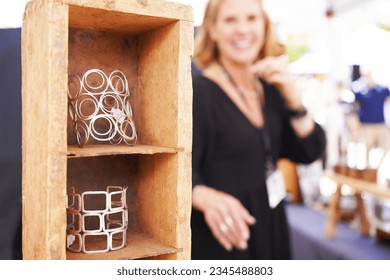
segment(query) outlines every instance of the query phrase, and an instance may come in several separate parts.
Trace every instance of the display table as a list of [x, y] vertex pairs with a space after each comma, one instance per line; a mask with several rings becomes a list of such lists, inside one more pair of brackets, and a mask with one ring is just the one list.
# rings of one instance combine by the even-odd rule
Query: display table
[[333, 239], [329, 240], [324, 237], [323, 230], [323, 226], [327, 218], [327, 214], [319, 208], [314, 208], [308, 205], [303, 204], [287, 203], [286, 208], [287, 218], [290, 230], [292, 254], [293, 260], [390, 260], [390, 244], [386, 242], [382, 243], [377, 242], [375, 238], [371, 236], [364, 236], [352, 228], [344, 221], [340, 221], [337, 226], [337, 234]]
[[337, 183], [337, 187], [335, 192], [332, 197], [331, 202], [329, 206], [329, 211], [328, 216], [326, 222], [325, 231], [325, 235], [327, 239], [332, 239], [335, 235], [335, 230], [340, 217], [340, 202], [342, 195], [341, 188], [345, 184], [352, 188], [357, 201], [357, 206], [360, 217], [361, 226], [360, 228], [362, 235], [369, 235], [370, 224], [367, 218], [365, 208], [363, 203], [362, 196], [361, 196], [363, 192], [368, 193], [378, 198], [390, 198], [390, 189], [385, 189], [381, 188], [375, 183], [367, 180], [359, 179], [349, 176], [332, 171], [326, 171], [325, 175]]

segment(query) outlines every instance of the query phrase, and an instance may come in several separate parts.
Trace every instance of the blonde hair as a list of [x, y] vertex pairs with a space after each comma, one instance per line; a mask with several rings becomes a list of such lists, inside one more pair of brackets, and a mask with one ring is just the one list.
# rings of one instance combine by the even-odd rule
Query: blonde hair
[[[203, 68], [208, 66], [218, 59], [218, 49], [215, 43], [211, 38], [209, 28], [210, 24], [215, 23], [220, 8], [224, 1], [225, 0], [210, 0], [208, 3], [205, 11], [203, 23], [199, 30], [195, 40], [194, 60], [198, 67]], [[257, 0], [264, 17], [265, 27], [265, 36], [264, 45], [260, 51], [259, 55], [259, 59], [269, 56], [278, 56], [285, 53], [285, 48], [277, 39], [275, 34], [273, 25], [263, 7], [262, 0]]]

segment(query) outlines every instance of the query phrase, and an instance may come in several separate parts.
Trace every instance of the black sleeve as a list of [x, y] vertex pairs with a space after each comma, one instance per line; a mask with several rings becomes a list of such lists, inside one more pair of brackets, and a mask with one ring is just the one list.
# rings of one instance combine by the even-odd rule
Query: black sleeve
[[284, 125], [282, 141], [281, 157], [289, 159], [297, 163], [301, 163], [308, 164], [313, 162], [318, 159], [323, 157], [325, 152], [326, 146], [326, 140], [325, 133], [323, 129], [319, 124], [315, 123], [315, 127], [311, 134], [304, 138], [299, 138], [295, 133], [291, 125], [288, 116], [284, 120]]
[[[326, 139], [324, 130], [317, 122], [314, 129], [311, 134], [304, 138], [299, 138], [291, 125], [289, 113], [286, 108], [285, 102], [280, 93], [274, 86], [270, 85], [263, 81], [263, 85], [267, 94], [266, 98], [268, 106], [268, 115], [270, 123], [276, 122], [280, 124], [270, 125], [271, 129], [271, 133], [273, 133], [274, 141], [277, 141], [278, 145], [274, 146], [275, 159], [282, 158], [286, 158], [292, 160], [293, 162], [306, 164], [311, 163], [324, 156], [326, 145]], [[276, 127], [280, 127], [279, 134], [274, 131], [279, 129]]]

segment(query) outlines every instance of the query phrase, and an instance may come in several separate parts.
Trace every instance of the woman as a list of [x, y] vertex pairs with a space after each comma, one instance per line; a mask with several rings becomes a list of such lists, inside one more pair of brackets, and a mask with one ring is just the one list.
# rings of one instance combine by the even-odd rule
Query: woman
[[[277, 159], [284, 157], [303, 163], [310, 163], [321, 156], [325, 146], [324, 133], [320, 126], [315, 124], [302, 105], [293, 81], [287, 69], [288, 63], [285, 56], [279, 56], [282, 49], [273, 36], [271, 24], [263, 8], [261, 0], [210, 0], [206, 9], [204, 23], [199, 32], [195, 47], [195, 60], [202, 69], [202, 74], [194, 79], [193, 136], [193, 178], [192, 259], [290, 259], [290, 248], [288, 231], [283, 200], [283, 194], [274, 191], [280, 189], [280, 180], [277, 184], [265, 183], [276, 177], [275, 167]], [[268, 196], [274, 193], [277, 199], [272, 206]]]

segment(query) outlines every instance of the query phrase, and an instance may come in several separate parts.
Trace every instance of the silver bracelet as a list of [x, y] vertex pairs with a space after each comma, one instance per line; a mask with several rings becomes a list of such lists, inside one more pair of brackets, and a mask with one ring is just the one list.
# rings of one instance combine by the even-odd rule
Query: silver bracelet
[[[105, 191], [87, 191], [80, 194], [76, 193], [73, 187], [68, 189], [67, 194], [67, 249], [74, 252], [82, 252], [87, 254], [108, 252], [110, 250], [119, 250], [127, 245], [127, 241], [126, 234], [128, 226], [128, 209], [126, 201], [126, 195], [127, 187], [115, 186], [108, 186]], [[98, 207], [92, 207], [91, 201]], [[95, 248], [96, 244], [100, 244], [100, 248]], [[101, 242], [94, 242], [97, 240]]]
[[69, 113], [73, 126], [78, 145], [82, 147], [88, 143], [91, 137], [96, 140], [101, 142], [108, 141], [112, 144], [118, 144], [124, 142], [129, 145], [134, 145], [137, 140], [137, 134], [130, 102], [130, 94], [127, 80], [123, 72], [115, 69], [108, 77], [102, 70], [96, 69], [90, 69], [81, 78], [73, 74], [68, 76], [68, 103]]

